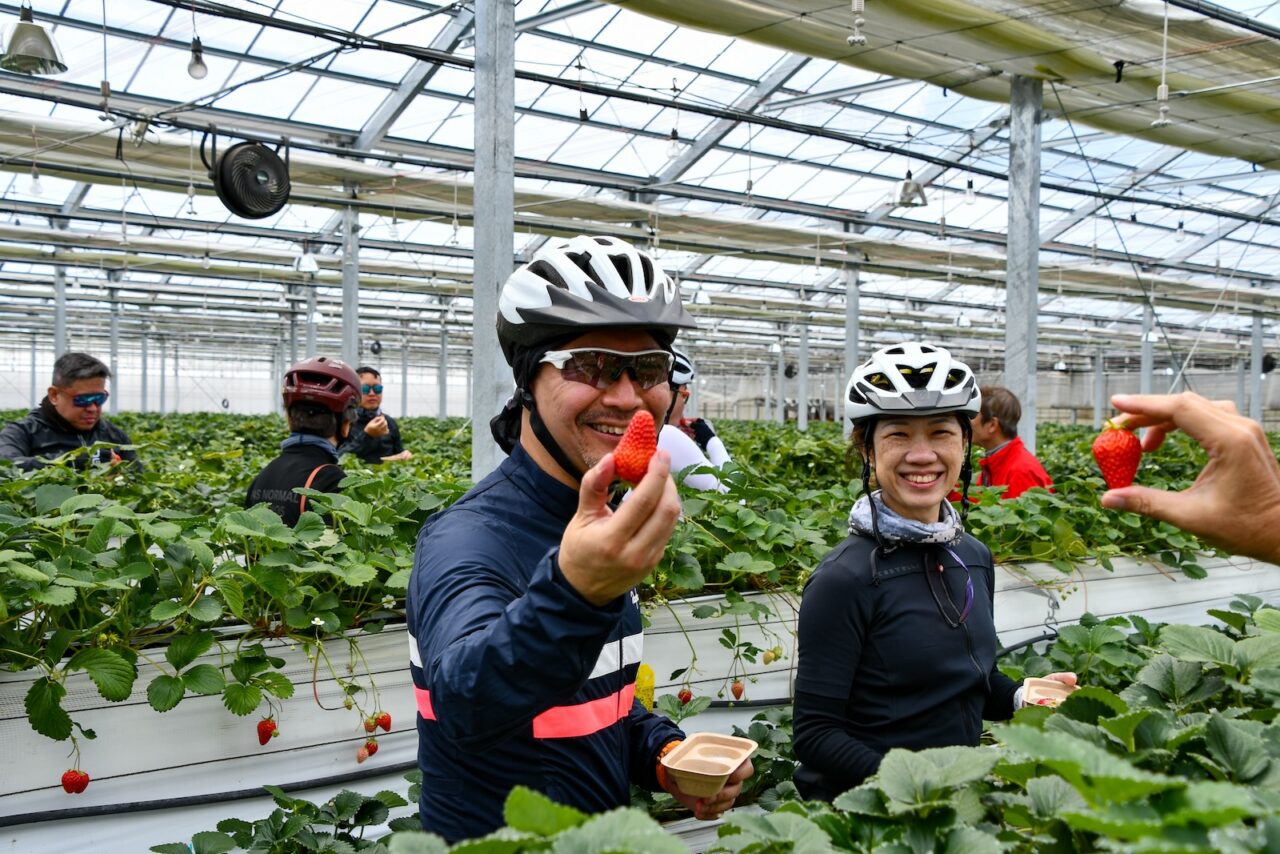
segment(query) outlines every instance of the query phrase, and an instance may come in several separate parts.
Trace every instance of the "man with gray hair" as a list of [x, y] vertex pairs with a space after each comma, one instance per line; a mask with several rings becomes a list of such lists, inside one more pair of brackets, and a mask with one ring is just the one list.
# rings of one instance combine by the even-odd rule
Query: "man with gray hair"
[[[52, 383], [40, 404], [22, 419], [8, 424], [0, 431], [0, 458], [11, 460], [22, 470], [32, 470], [68, 453], [100, 443], [130, 445], [128, 434], [101, 416], [109, 395], [105, 384], [112, 372], [102, 361], [83, 353], [66, 353], [55, 361]], [[126, 448], [100, 448], [91, 455], [80, 455], [73, 463], [81, 468], [91, 460], [112, 463], [124, 460], [139, 466], [135, 450]]]

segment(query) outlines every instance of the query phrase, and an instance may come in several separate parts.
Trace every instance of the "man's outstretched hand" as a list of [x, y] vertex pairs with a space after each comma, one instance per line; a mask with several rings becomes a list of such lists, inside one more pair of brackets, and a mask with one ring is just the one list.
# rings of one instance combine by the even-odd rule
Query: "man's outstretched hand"
[[1130, 486], [1106, 492], [1101, 499], [1102, 506], [1142, 514], [1171, 523], [1224, 550], [1274, 563], [1280, 563], [1280, 467], [1260, 424], [1238, 414], [1230, 401], [1211, 401], [1190, 391], [1173, 395], [1114, 395], [1111, 404], [1125, 414], [1114, 420], [1126, 427], [1147, 427], [1141, 444], [1144, 453], [1158, 449], [1169, 432], [1179, 428], [1196, 440], [1208, 453], [1208, 462], [1192, 485], [1180, 493], [1140, 486]]

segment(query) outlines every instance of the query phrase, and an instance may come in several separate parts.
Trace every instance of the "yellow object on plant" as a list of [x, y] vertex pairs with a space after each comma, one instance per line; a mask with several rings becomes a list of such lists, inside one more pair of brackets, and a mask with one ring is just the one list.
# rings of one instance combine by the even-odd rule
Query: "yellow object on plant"
[[654, 697], [655, 679], [653, 670], [649, 665], [641, 663], [638, 668], [635, 686], [635, 696], [647, 710], [652, 711], [654, 703]]

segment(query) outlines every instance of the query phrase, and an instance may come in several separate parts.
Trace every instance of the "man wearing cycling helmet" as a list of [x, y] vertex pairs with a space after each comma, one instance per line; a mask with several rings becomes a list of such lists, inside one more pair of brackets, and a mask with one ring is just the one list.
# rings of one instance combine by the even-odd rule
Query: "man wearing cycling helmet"
[[[1020, 687], [996, 668], [997, 641], [994, 618], [994, 569], [990, 550], [964, 531], [972, 438], [970, 421], [980, 408], [980, 392], [970, 370], [941, 347], [911, 342], [880, 349], [854, 371], [846, 390], [846, 415], [855, 425], [850, 447], [861, 457], [863, 492], [848, 517], [850, 535], [824, 559], [805, 586], [798, 623], [799, 656], [794, 707], [794, 747], [801, 764], [793, 780], [804, 798], [830, 800], [874, 775], [888, 750], [979, 744], [984, 720], [1007, 720], [1021, 703]], [[958, 477], [962, 485], [961, 515], [944, 498]], [[1058, 673], [1049, 676], [1074, 686], [1075, 673]]]
[[245, 503], [248, 508], [265, 501], [287, 525], [294, 526], [307, 507], [307, 499], [293, 491], [297, 488], [305, 487], [328, 493], [336, 492], [345, 472], [338, 466], [340, 441], [347, 436], [360, 398], [358, 375], [345, 362], [325, 357], [313, 357], [294, 364], [284, 376], [283, 400], [291, 434], [281, 445], [281, 454], [260, 472], [249, 487]]
[[[731, 459], [722, 441], [715, 433], [710, 423], [702, 418], [689, 419], [684, 417], [684, 407], [690, 395], [690, 385], [695, 377], [694, 363], [687, 353], [673, 346], [674, 363], [670, 383], [674, 397], [672, 407], [659, 435], [659, 447], [672, 455], [672, 472], [680, 472], [692, 466], [719, 468]], [[726, 488], [714, 474], [691, 472], [681, 482], [692, 489], [726, 491]]]
[[411, 669], [419, 711], [420, 816], [424, 828], [452, 842], [485, 834], [503, 826], [503, 805], [513, 786], [522, 785], [591, 814], [629, 805], [631, 782], [652, 790], [664, 787], [702, 818], [716, 817], [732, 804], [751, 768], [744, 762], [720, 793], [703, 799], [685, 796], [660, 774], [658, 759], [684, 736], [673, 722], [646, 710], [635, 698], [635, 680], [643, 648], [636, 587], [660, 560], [680, 511], [667, 453], [658, 451], [628, 500], [616, 508], [610, 497], [614, 449], [633, 415], [644, 408], [661, 424], [670, 405], [671, 343], [679, 329], [695, 326], [670, 278], [644, 253], [614, 238], [582, 236], [549, 242], [506, 280], [499, 297], [498, 337], [515, 379], [516, 393], [490, 427], [509, 458], [451, 507], [427, 520], [419, 537], [408, 595]]

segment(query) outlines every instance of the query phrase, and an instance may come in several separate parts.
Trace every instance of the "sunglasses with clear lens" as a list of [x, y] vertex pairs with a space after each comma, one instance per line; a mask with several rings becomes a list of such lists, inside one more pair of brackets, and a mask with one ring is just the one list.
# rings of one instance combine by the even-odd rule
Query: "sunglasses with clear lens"
[[674, 358], [671, 353], [664, 350], [650, 350], [634, 352], [623, 352], [600, 348], [580, 348], [560, 351], [548, 351], [540, 361], [557, 367], [565, 379], [603, 389], [619, 379], [624, 371], [628, 371], [641, 390], [648, 390], [669, 381]]
[[383, 384], [362, 384], [362, 393], [365, 394], [373, 393], [377, 394], [381, 394], [383, 390]]
[[109, 398], [109, 392], [103, 390], [102, 392], [78, 394], [73, 396], [72, 401], [74, 406], [81, 408], [86, 408], [93, 405], [102, 406]]

